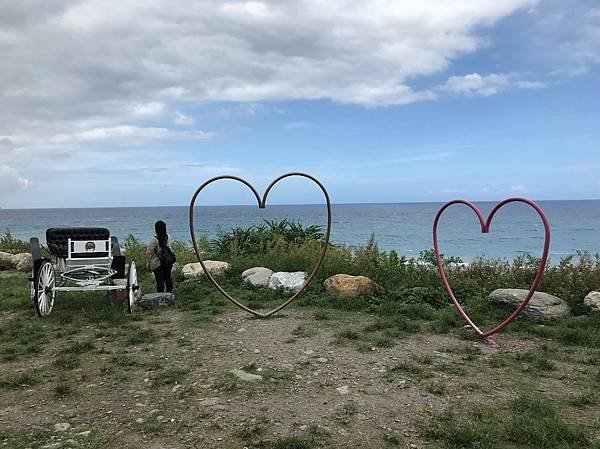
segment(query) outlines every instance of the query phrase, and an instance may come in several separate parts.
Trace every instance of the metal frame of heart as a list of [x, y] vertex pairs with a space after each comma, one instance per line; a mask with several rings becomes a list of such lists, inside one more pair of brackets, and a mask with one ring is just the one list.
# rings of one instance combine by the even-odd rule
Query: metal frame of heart
[[[280, 176], [272, 181], [266, 189], [261, 199], [258, 192], [251, 183], [240, 177], [229, 175], [218, 176], [210, 179], [203, 183], [195, 192], [190, 203], [189, 214], [190, 233], [195, 253], [206, 275], [215, 288], [231, 302], [240, 308], [260, 318], [266, 318], [273, 315], [289, 305], [299, 297], [313, 280], [324, 260], [329, 245], [332, 223], [332, 207], [329, 195], [323, 184], [317, 179], [309, 174], [298, 172], [291, 172]], [[265, 313], [259, 312], [243, 304], [228, 293], [217, 281], [206, 267], [200, 251], [197, 245], [196, 235], [194, 225], [194, 210], [196, 201], [201, 191], [209, 185], [220, 180], [228, 179], [240, 182], [249, 188], [255, 196], [259, 209], [265, 209], [268, 194], [277, 183], [282, 180], [294, 176], [307, 178], [315, 183], [320, 188], [324, 195], [326, 201], [327, 211], [327, 227], [321, 252], [318, 260], [314, 268], [304, 283], [301, 289], [279, 306]]]
[[[516, 197], [505, 200], [497, 204], [490, 213], [486, 220], [478, 207], [470, 201], [464, 200], [456, 200], [448, 202], [440, 209], [435, 218], [433, 229], [433, 241], [437, 267], [443, 284], [451, 300], [465, 322], [480, 336], [490, 344], [494, 344], [491, 336], [500, 332], [506, 328], [515, 318], [517, 318], [532, 298], [541, 282], [547, 262], [550, 245], [550, 226], [546, 215], [540, 206], [531, 200], [525, 198]], [[492, 220], [498, 211], [507, 204], [517, 202], [524, 203], [534, 209], [539, 215], [544, 226], [545, 236], [544, 245], [541, 260], [534, 280], [527, 295], [517, 308], [503, 321], [491, 329], [483, 332], [471, 319], [460, 304], [455, 295], [450, 284], [444, 268], [439, 249], [438, 240], [438, 227], [440, 219], [444, 212], [451, 206], [457, 204], [463, 204], [469, 207], [477, 216], [481, 225], [481, 231], [485, 234], [489, 233]]]

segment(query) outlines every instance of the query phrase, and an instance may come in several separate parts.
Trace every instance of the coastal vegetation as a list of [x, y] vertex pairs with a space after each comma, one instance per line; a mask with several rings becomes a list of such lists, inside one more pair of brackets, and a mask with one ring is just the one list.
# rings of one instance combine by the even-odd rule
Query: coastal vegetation
[[[542, 323], [519, 317], [498, 339], [499, 346], [495, 349], [477, 340], [451, 305], [440, 283], [432, 252], [427, 250], [414, 259], [379, 250], [374, 235], [361, 248], [333, 244], [315, 281], [291, 307], [272, 319], [259, 321], [235, 309], [206, 281], [184, 279], [180, 267], [176, 271], [176, 306], [168, 308], [124, 314], [121, 299], [97, 293], [60, 294], [51, 317], [39, 321], [31, 305], [26, 274], [0, 275], [0, 394], [14, 415], [13, 425], [0, 421], [0, 440], [17, 449], [61, 443], [62, 447], [101, 448], [116, 444], [137, 449], [136, 440], [177, 447], [322, 448], [372, 447], [491, 448], [600, 448], [600, 313], [590, 313], [581, 302], [586, 294], [600, 287], [600, 257], [583, 252], [550, 264], [539, 289], [559, 296], [570, 304], [572, 317]], [[264, 266], [276, 271], [309, 271], [317, 259], [323, 239], [322, 229], [288, 220], [223, 232], [214, 240], [200, 239], [199, 248], [206, 259], [228, 261], [232, 269], [218, 277], [223, 287], [252, 308], [271, 307], [281, 302], [282, 293], [242, 283], [240, 273], [249, 267]], [[487, 296], [494, 288], [529, 288], [539, 260], [525, 254], [512, 261], [478, 259], [467, 265], [457, 258], [443, 258], [456, 294], [474, 319], [484, 327], [497, 323], [508, 311], [488, 303]], [[322, 283], [327, 277], [340, 273], [368, 276], [384, 288], [383, 292], [344, 298], [328, 293]], [[137, 260], [143, 289], [151, 292], [154, 282], [144, 263], [145, 244], [131, 235], [122, 243], [128, 258]], [[180, 266], [197, 261], [189, 242], [172, 243]], [[8, 234], [0, 239], [0, 251], [21, 252], [28, 246]], [[234, 367], [257, 376], [257, 382], [244, 382], [231, 373]]]

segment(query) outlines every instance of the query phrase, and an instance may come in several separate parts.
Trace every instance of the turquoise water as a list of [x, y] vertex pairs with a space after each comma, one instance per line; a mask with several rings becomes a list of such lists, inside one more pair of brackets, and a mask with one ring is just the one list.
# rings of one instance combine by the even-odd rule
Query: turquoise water
[[[380, 247], [385, 250], [395, 249], [402, 255], [416, 257], [420, 251], [432, 248], [432, 222], [441, 204], [429, 203], [406, 203], [402, 204], [346, 204], [334, 205], [333, 216], [332, 242], [353, 245], [361, 245], [367, 242], [373, 232]], [[166, 221], [173, 238], [189, 241], [188, 207], [161, 207], [157, 208], [117, 208], [0, 210], [0, 230], [9, 228], [16, 237], [27, 239], [32, 236], [44, 237], [46, 228], [57, 226], [99, 226], [108, 228], [122, 240], [130, 233], [145, 240], [153, 234], [153, 223], [158, 219]], [[469, 260], [476, 256], [511, 258], [526, 251], [535, 255], [540, 254], [543, 243], [543, 226], [533, 210], [522, 204], [513, 204], [502, 209], [494, 220], [490, 234], [482, 236], [476, 216], [463, 206], [453, 206], [442, 219], [440, 227], [440, 245], [444, 254]], [[600, 252], [600, 200], [588, 201], [545, 201], [539, 202], [549, 218], [552, 230], [551, 258], [554, 262], [579, 250]], [[256, 206], [204, 206], [195, 208], [196, 232], [214, 238], [220, 230], [227, 230], [234, 226], [247, 226], [260, 223], [264, 219], [295, 218], [307, 224], [326, 225], [326, 209], [324, 205], [274, 205], [260, 211]], [[484, 213], [490, 212], [495, 203], [477, 203]]]

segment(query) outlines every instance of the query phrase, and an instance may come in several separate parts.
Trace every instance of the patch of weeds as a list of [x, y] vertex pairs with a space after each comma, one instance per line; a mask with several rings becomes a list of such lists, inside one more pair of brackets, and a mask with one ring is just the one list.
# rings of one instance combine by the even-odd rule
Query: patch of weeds
[[128, 367], [132, 367], [137, 365], [137, 361], [126, 353], [118, 353], [111, 356], [111, 362], [115, 365], [126, 368]]
[[347, 329], [337, 334], [336, 337], [339, 340], [358, 340], [360, 337], [359, 333], [355, 330]]
[[395, 316], [391, 317], [378, 318], [376, 322], [369, 325], [364, 328], [364, 332], [373, 332], [385, 330], [393, 330], [396, 335], [399, 336], [418, 332], [420, 329], [419, 325], [413, 320], [408, 319], [403, 316]]
[[590, 442], [582, 427], [566, 423], [552, 403], [542, 396], [524, 395], [512, 401], [510, 405], [511, 417], [505, 429], [507, 440], [532, 447], [592, 447]]
[[464, 345], [460, 346], [445, 348], [445, 352], [460, 355], [463, 361], [472, 361], [476, 360], [478, 356], [482, 354], [481, 350], [478, 346], [472, 345]]
[[17, 360], [19, 353], [15, 347], [9, 347], [5, 348], [2, 348], [2, 350], [0, 353], [0, 361], [7, 362], [9, 362]]
[[152, 329], [141, 329], [133, 329], [129, 334], [126, 340], [128, 344], [134, 345], [144, 343], [149, 343], [155, 341], [158, 337]]
[[300, 325], [292, 331], [292, 335], [300, 338], [309, 337], [313, 336], [317, 334], [316, 330], [308, 327], [304, 325]]
[[548, 371], [552, 371], [556, 369], [556, 366], [554, 362], [551, 358], [552, 351], [551, 351], [543, 347], [541, 348], [524, 352], [512, 353], [497, 353], [492, 356], [490, 360], [490, 365], [495, 368], [510, 367], [514, 367], [519, 369], [525, 373], [536, 373], [540, 374]]
[[565, 401], [569, 405], [578, 408], [585, 408], [590, 406], [597, 405], [599, 401], [598, 394], [594, 392], [588, 392], [586, 393], [580, 393], [576, 395], [570, 397]]
[[475, 392], [484, 391], [485, 389], [481, 384], [475, 383], [464, 383], [461, 388], [465, 391], [470, 392]]
[[252, 385], [248, 382], [244, 382], [231, 373], [227, 372], [219, 376], [213, 384], [212, 387], [214, 390], [220, 393], [233, 393], [245, 389], [248, 385]]
[[80, 354], [91, 351], [96, 349], [94, 342], [85, 340], [86, 341], [78, 341], [72, 342], [59, 350], [58, 354]]
[[318, 445], [325, 445], [330, 436], [329, 431], [325, 428], [317, 424], [312, 424], [307, 428], [306, 432], [310, 437], [313, 442]]
[[192, 342], [189, 337], [185, 336], [183, 336], [178, 338], [177, 339], [177, 346], [184, 348], [188, 348], [192, 346]]
[[112, 375], [114, 372], [115, 371], [114, 366], [110, 365], [103, 365], [99, 367], [99, 371], [100, 375], [104, 376], [108, 375]]
[[37, 372], [32, 370], [23, 372], [10, 374], [0, 381], [0, 389], [15, 390], [23, 388], [28, 388], [33, 386], [39, 382], [39, 377]]
[[[240, 393], [244, 393], [248, 396], [251, 397], [259, 393], [263, 393], [269, 391], [283, 383], [288, 382], [292, 379], [292, 373], [288, 372], [280, 373], [268, 371], [262, 371], [258, 374], [262, 375], [262, 380], [249, 381], [245, 381], [239, 378], [230, 372], [222, 373], [215, 381], [212, 386], [213, 390], [219, 393], [227, 394]], [[250, 365], [250, 370], [247, 372], [251, 372], [254, 365]]]
[[330, 312], [326, 310], [317, 310], [314, 314], [314, 319], [320, 321], [325, 321], [332, 320], [333, 318], [331, 312]]
[[171, 367], [160, 371], [153, 376], [152, 383], [153, 387], [159, 387], [169, 385], [180, 384], [185, 378], [188, 374], [189, 370], [185, 368], [175, 367]]
[[441, 372], [447, 374], [460, 376], [465, 374], [466, 369], [458, 363], [436, 363], [434, 366], [435, 371]]
[[300, 437], [296, 437], [284, 437], [271, 440], [262, 440], [249, 446], [253, 449], [314, 449], [314, 443], [312, 440]]
[[74, 393], [74, 389], [70, 383], [66, 381], [61, 381], [52, 388], [53, 396], [58, 399], [64, 399], [70, 396]]
[[138, 423], [136, 421], [136, 428], [140, 431], [144, 433], [151, 434], [163, 434], [166, 429], [166, 422], [156, 420], [156, 417], [153, 416], [143, 420], [145, 421]]
[[565, 422], [551, 401], [540, 395], [525, 394], [520, 396], [506, 404], [493, 407], [475, 407], [464, 415], [451, 410], [419, 424], [420, 432], [425, 436], [444, 444], [445, 448], [500, 449], [511, 447], [531, 447], [549, 449], [573, 449], [580, 448], [591, 449], [596, 447], [582, 426]]
[[357, 401], [348, 401], [336, 412], [335, 419], [340, 423], [347, 426], [352, 422], [359, 411], [359, 407]]
[[377, 348], [389, 348], [394, 346], [395, 344], [395, 340], [393, 337], [386, 335], [378, 335], [370, 339], [371, 346]]
[[250, 443], [260, 438], [266, 431], [270, 422], [269, 418], [263, 415], [244, 423], [241, 427], [235, 434], [235, 436], [246, 442]]
[[460, 316], [452, 306], [447, 306], [436, 311], [435, 317], [428, 325], [430, 331], [443, 334], [449, 332], [454, 329], [460, 329], [464, 324], [464, 322]]
[[80, 361], [77, 355], [73, 354], [61, 354], [54, 359], [53, 364], [56, 367], [65, 370], [72, 370], [80, 366]]
[[445, 395], [448, 391], [448, 387], [447, 383], [441, 380], [434, 380], [432, 381], [427, 383], [425, 387], [426, 391], [427, 391], [432, 394], [442, 396], [440, 395]]
[[397, 433], [387, 433], [383, 435], [383, 441], [387, 444], [385, 445], [396, 447], [405, 446], [405, 442], [403, 436]]
[[433, 363], [433, 357], [432, 357], [429, 355], [421, 355], [423, 356], [418, 356], [413, 359], [418, 363], [422, 365], [432, 365]]
[[385, 376], [386, 380], [391, 381], [395, 380], [398, 376], [402, 376], [407, 377], [414, 381], [420, 381], [433, 376], [431, 369], [423, 367], [418, 364], [407, 361], [403, 361], [387, 369]]

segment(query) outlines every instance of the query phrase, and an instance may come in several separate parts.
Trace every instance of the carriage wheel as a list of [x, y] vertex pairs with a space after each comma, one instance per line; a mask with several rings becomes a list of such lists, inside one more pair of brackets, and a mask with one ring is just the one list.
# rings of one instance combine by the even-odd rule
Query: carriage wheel
[[131, 261], [129, 265], [128, 276], [127, 290], [128, 298], [128, 310], [130, 314], [133, 311], [139, 299], [141, 292], [138, 281], [137, 271], [135, 261]]
[[56, 292], [55, 289], [55, 273], [54, 268], [51, 262], [45, 261], [40, 266], [34, 279], [33, 302], [37, 313], [39, 317], [47, 316], [51, 313], [53, 306]]

